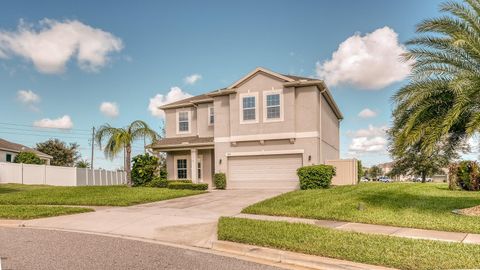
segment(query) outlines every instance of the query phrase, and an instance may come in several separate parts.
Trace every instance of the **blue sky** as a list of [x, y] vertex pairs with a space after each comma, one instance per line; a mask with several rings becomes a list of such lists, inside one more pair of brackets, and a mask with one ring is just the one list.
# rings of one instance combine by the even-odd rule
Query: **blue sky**
[[[143, 119], [159, 131], [162, 117], [152, 115], [148, 108], [150, 99], [158, 95], [166, 95], [175, 86], [183, 92], [193, 95], [227, 86], [259, 65], [278, 72], [306, 76], [318, 76], [317, 65], [332, 60], [332, 54], [338, 50], [340, 44], [355, 35], [360, 38], [386, 26], [398, 35], [399, 45], [414, 36], [415, 25], [424, 19], [438, 15], [438, 1], [353, 1], [337, 1], [138, 1], [5, 1], [0, 12], [0, 124], [0, 137], [31, 146], [54, 135], [66, 141], [80, 143], [83, 158], [89, 158], [89, 129], [107, 122], [115, 126], [123, 126], [135, 119]], [[371, 91], [361, 84], [346, 81], [329, 86], [345, 117], [341, 125], [341, 157], [357, 156], [369, 165], [390, 160], [384, 150], [377, 149], [352, 151], [352, 140], [366, 132], [373, 132], [389, 125], [392, 105], [389, 97], [406, 81], [398, 78], [387, 85]], [[53, 51], [59, 61], [53, 64], [42, 58], [46, 53], [40, 41], [50, 36], [36, 36], [37, 39], [28, 40], [29, 34], [35, 35], [52, 30], [56, 26], [61, 27], [60, 33], [72, 25], [82, 34], [72, 36], [77, 40], [69, 45], [69, 34], [52, 35], [76, 50], [84, 44], [87, 52], [90, 38], [101, 37], [104, 51], [81, 55], [77, 51], [61, 53], [57, 50]], [[65, 130], [31, 128], [34, 123], [42, 119], [57, 119], [67, 115], [74, 128]], [[122, 165], [120, 158], [110, 162], [97, 150], [95, 167], [114, 168]], [[117, 117], [110, 117], [98, 110], [102, 102], [116, 103], [119, 111]], [[359, 112], [368, 108], [377, 115], [369, 118], [358, 117]], [[184, 78], [197, 73], [202, 77], [189, 85]], [[143, 141], [135, 145], [136, 153], [142, 151]], [[26, 91], [21, 99], [19, 90]], [[31, 45], [25, 50], [23, 42]], [[372, 73], [367, 76], [379, 77]]]

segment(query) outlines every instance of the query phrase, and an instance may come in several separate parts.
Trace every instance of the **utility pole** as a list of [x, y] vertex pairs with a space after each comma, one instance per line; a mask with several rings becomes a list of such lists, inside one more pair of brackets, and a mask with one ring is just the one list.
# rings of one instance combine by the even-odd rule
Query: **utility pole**
[[95, 127], [92, 127], [92, 135], [91, 152], [91, 168], [93, 171], [94, 161], [94, 148], [95, 142], [94, 144], [95, 140]]

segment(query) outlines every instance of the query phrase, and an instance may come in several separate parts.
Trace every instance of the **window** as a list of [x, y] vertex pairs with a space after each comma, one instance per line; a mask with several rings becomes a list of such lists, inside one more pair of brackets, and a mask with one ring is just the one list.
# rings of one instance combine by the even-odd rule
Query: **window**
[[270, 95], [266, 95], [266, 108], [267, 112], [266, 113], [267, 119], [279, 119], [280, 117], [280, 109], [281, 111], [280, 104], [280, 94], [268, 94]]
[[213, 125], [214, 123], [214, 107], [208, 107], [208, 120], [209, 118], [208, 123], [209, 125]]
[[190, 112], [188, 111], [181, 111], [177, 113], [178, 121], [178, 133], [189, 133], [189, 120]]
[[274, 89], [263, 92], [263, 118], [264, 122], [275, 122], [284, 120], [283, 97], [283, 89]]
[[186, 179], [187, 177], [187, 160], [185, 159], [178, 159], [177, 162], [177, 178], [180, 179]]
[[10, 154], [6, 154], [6, 162], [12, 162], [12, 155]]
[[197, 163], [197, 179], [201, 180], [202, 178], [202, 163], [200, 159]]
[[255, 96], [246, 96], [248, 97], [243, 97], [243, 121], [256, 120], [256, 100]]

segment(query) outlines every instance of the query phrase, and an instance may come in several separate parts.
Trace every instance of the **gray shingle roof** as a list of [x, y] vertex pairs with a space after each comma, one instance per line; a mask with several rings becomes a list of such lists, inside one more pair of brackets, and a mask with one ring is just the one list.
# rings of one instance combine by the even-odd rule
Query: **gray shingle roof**
[[213, 144], [215, 138], [211, 137], [203, 137], [193, 136], [189, 136], [187, 137], [180, 137], [164, 138], [159, 140], [147, 147], [152, 148], [160, 148], [169, 146], [170, 147], [177, 147], [195, 145], [202, 144]]

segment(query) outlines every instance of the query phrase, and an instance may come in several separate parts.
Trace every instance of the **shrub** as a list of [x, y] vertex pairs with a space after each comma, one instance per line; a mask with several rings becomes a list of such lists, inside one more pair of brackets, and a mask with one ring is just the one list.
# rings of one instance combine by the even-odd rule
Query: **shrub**
[[478, 163], [474, 161], [461, 161], [456, 167], [456, 177], [457, 185], [461, 188], [465, 190], [475, 191], [480, 189], [480, 169]]
[[226, 189], [226, 177], [225, 173], [215, 173], [214, 176], [214, 184], [217, 190], [218, 189]]
[[300, 182], [300, 188], [303, 190], [308, 189], [312, 189], [327, 188], [330, 186], [332, 178], [335, 174], [335, 167], [328, 165], [315, 165], [311, 166], [305, 166], [297, 169], [297, 174], [299, 178]]
[[160, 169], [159, 174], [161, 179], [167, 180], [168, 176], [167, 170], [165, 166], [164, 166], [160, 167]]
[[142, 186], [153, 180], [158, 169], [159, 161], [157, 157], [153, 156], [148, 154], [143, 154], [135, 156], [132, 160], [133, 164], [131, 172], [131, 176], [132, 180], [134, 186]]
[[154, 179], [147, 183], [146, 186], [149, 187], [166, 188], [167, 188], [168, 184], [168, 181], [165, 179], [160, 178], [162, 177], [154, 177]]
[[34, 153], [32, 152], [20, 152], [19, 154], [15, 156], [14, 161], [14, 163], [34, 164], [36, 164], [40, 165], [45, 163]]
[[207, 190], [208, 188], [208, 184], [206, 183], [199, 183], [197, 184], [193, 183], [189, 183], [174, 181], [169, 181], [167, 187], [170, 189], [177, 189], [196, 190]]
[[184, 183], [192, 183], [192, 181], [190, 180], [185, 180], [187, 179], [183, 180], [179, 179], [177, 180], [169, 180], [170, 184], [171, 182]]

